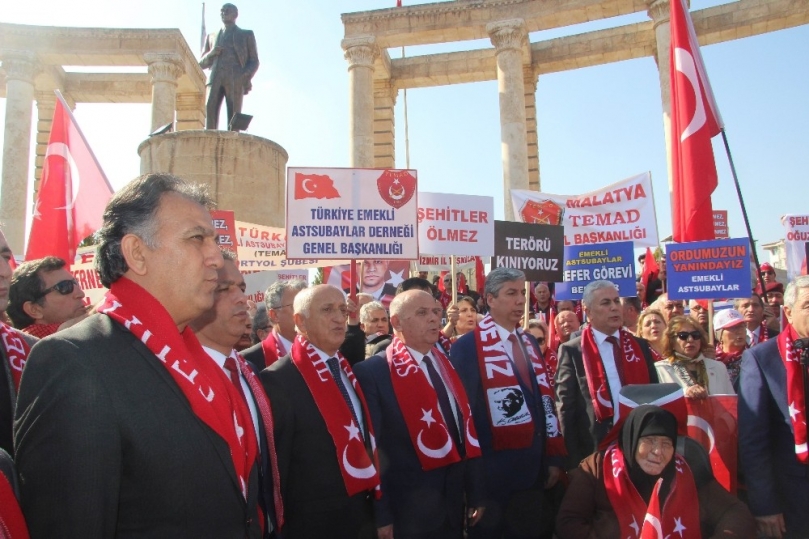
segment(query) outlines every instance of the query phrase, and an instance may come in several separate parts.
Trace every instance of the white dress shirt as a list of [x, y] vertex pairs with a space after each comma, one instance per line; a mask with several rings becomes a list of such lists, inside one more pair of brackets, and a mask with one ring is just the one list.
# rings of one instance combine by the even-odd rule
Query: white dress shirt
[[[239, 379], [241, 383], [242, 389], [246, 398], [254, 428], [256, 433], [257, 440], [260, 440], [259, 427], [259, 418], [255, 402], [250, 388], [244, 376], [239, 371]], [[230, 371], [224, 367], [226, 361], [229, 356], [226, 356], [220, 352], [206, 346], [202, 346], [206, 353], [216, 362], [226, 375], [229, 381], [231, 380], [230, 375]], [[235, 354], [232, 350], [231, 354]], [[259, 441], [259, 449], [261, 445]]]
[[[593, 328], [592, 329], [602, 361], [606, 375], [612, 399], [614, 413], [613, 422], [616, 423], [619, 418], [619, 392], [622, 387], [622, 383], [619, 374], [615, 361], [612, 344], [605, 339], [609, 336]], [[611, 336], [617, 338], [620, 346], [620, 332], [616, 331]]]
[[293, 345], [293, 343], [285, 338], [280, 333], [276, 332], [276, 336], [282, 345], [287, 354], [291, 353]]
[[[459, 432], [462, 430], [458, 424], [458, 412], [456, 400], [452, 390], [447, 381], [441, 375], [441, 369], [438, 368], [436, 357], [431, 352], [427, 354], [423, 354], [407, 346], [407, 348], [411, 355], [416, 361], [418, 365], [431, 387], [434, 387], [426, 366], [423, 361], [425, 357], [429, 357], [435, 369], [442, 381], [449, 397], [450, 405], [455, 418], [452, 418], [458, 428]], [[444, 418], [439, 402], [439, 413], [441, 413], [445, 423], [449, 421], [445, 416]]]

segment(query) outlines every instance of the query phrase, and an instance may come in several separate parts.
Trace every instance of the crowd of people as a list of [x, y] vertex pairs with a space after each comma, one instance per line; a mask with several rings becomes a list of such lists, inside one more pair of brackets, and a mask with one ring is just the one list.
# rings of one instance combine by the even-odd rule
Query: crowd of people
[[[351, 294], [328, 284], [308, 286], [302, 281], [276, 281], [266, 290], [263, 305], [250, 305], [235, 254], [218, 247], [209, 212], [211, 201], [202, 188], [169, 175], [151, 173], [129, 183], [110, 200], [98, 236], [97, 271], [108, 292], [101, 304], [86, 308], [83, 291], [61, 260], [53, 256], [12, 267], [12, 253], [0, 232], [0, 308], [1, 312], [0, 454], [0, 536], [44, 538], [143, 537], [421, 539], [579, 538], [698, 537], [809, 537], [809, 457], [806, 426], [809, 331], [809, 276], [796, 277], [785, 289], [764, 266], [765, 286], [716, 314], [706, 302], [669, 300], [665, 274], [638, 286], [637, 297], [621, 297], [612, 281], [590, 281], [580, 302], [555, 300], [553, 283], [534, 283], [528, 295], [524, 272], [502, 267], [489, 272], [479, 295], [450, 274], [440, 292], [424, 273], [391, 287], [374, 263], [367, 274], [379, 274], [380, 292]], [[703, 400], [712, 395], [738, 394], [739, 495], [731, 494], [715, 480], [704, 448], [682, 434], [686, 418], [649, 404], [628, 411], [619, 406], [622, 388], [639, 385], [659, 388], [677, 383], [686, 399]], [[453, 302], [452, 283], [461, 288]]]

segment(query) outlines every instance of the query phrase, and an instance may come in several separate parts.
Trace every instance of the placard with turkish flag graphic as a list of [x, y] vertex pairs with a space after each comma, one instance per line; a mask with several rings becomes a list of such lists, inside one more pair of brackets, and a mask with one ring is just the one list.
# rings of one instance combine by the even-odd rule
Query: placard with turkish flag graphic
[[713, 471], [714, 476], [719, 483], [732, 494], [736, 494], [737, 486], [738, 439], [737, 416], [737, 407], [738, 397], [734, 395], [715, 395], [702, 399], [685, 399], [688, 414], [687, 421], [687, 435], [699, 442], [708, 453]]
[[78, 245], [101, 227], [104, 210], [113, 193], [112, 188], [58, 90], [53, 120], [44, 163], [41, 183], [35, 206], [32, 224], [24, 260], [33, 260], [49, 256], [56, 256], [68, 262], [74, 259]]

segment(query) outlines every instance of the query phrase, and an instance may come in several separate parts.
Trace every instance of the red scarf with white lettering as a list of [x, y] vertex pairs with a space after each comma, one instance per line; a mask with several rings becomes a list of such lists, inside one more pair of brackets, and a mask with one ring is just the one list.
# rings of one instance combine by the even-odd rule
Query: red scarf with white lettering
[[[596, 418], [600, 423], [615, 416], [612, 398], [606, 373], [593, 331], [592, 326], [588, 325], [582, 333], [581, 342], [582, 358], [592, 404]], [[640, 384], [650, 384], [647, 365], [639, 343], [627, 330], [619, 329], [619, 343], [623, 353], [621, 357], [613, 358], [621, 376], [621, 385]]]
[[0, 336], [5, 351], [13, 381], [15, 390], [19, 390], [19, 386], [22, 372], [30, 352], [30, 348], [28, 344], [18, 331], [4, 323], [0, 322]]
[[15, 493], [11, 484], [4, 474], [0, 474], [0, 508], [3, 508], [0, 512], [0, 538], [5, 539], [29, 539], [29, 534], [26, 522]]
[[693, 476], [684, 459], [679, 454], [674, 454], [676, 471], [666, 500], [660, 505], [659, 492], [663, 479], [657, 481], [648, 506], [640, 495], [631, 480], [623, 453], [617, 444], [613, 444], [606, 451], [603, 460], [603, 478], [608, 497], [617, 517], [621, 531], [620, 537], [637, 538], [646, 538], [681, 537], [685, 539], [701, 539], [701, 532], [699, 516], [698, 495]]
[[301, 374], [314, 400], [334, 443], [337, 461], [340, 467], [347, 493], [351, 496], [366, 491], [374, 490], [377, 498], [381, 496], [378, 458], [372, 424], [368, 414], [365, 398], [350, 366], [341, 353], [336, 354], [341, 370], [345, 373], [362, 405], [362, 409], [355, 412], [363, 414], [366, 431], [369, 435], [373, 459], [368, 455], [359, 426], [355, 424], [353, 417], [326, 363], [312, 344], [299, 334], [293, 343], [291, 359]]
[[452, 341], [448, 337], [444, 335], [442, 330], [439, 334], [438, 343], [439, 347], [445, 354], [449, 354], [452, 346]]
[[809, 454], [807, 430], [806, 388], [804, 384], [803, 372], [808, 368], [800, 363], [800, 353], [793, 347], [794, 341], [800, 337], [791, 324], [787, 323], [784, 330], [777, 337], [778, 348], [786, 370], [787, 398], [794, 438], [796, 455], [799, 461], [804, 464], [809, 464]]
[[763, 319], [759, 330], [759, 335], [756, 343], [754, 344], [759, 344], [764, 342], [768, 340], [769, 336], [768, 335], [767, 321]]
[[[487, 314], [474, 329], [477, 348], [478, 362], [483, 389], [487, 402], [494, 449], [518, 449], [530, 447], [534, 436], [534, 426], [531, 413], [525, 401], [522, 388], [514, 371], [514, 365], [501, 342], [497, 327], [491, 315]], [[522, 343], [532, 364], [536, 381], [540, 392], [542, 411], [545, 417], [547, 454], [551, 456], [564, 456], [566, 452], [556, 413], [554, 391], [549, 381], [544, 361], [539, 351], [523, 331], [517, 327], [516, 332]]]
[[[386, 351], [393, 389], [408, 430], [414, 448], [422, 467], [426, 471], [459, 462], [461, 457], [447, 426], [448, 419], [456, 422], [456, 418], [444, 418], [441, 413], [436, 392], [417, 362], [412, 356], [406, 346], [398, 337], [395, 336]], [[458, 376], [446, 357], [435, 345], [432, 350], [434, 366], [449, 390], [450, 398], [454, 398], [463, 421], [458, 430], [465, 439], [466, 458], [480, 457], [481, 453], [466, 393]]]
[[261, 343], [262, 348], [265, 360], [265, 367], [268, 367], [274, 363], [280, 358], [286, 355], [287, 353], [279, 336], [275, 332], [274, 328]]
[[186, 398], [195, 414], [227, 443], [242, 494], [247, 499], [247, 486], [251, 470], [256, 462], [258, 446], [250, 412], [247, 404], [221, 369], [205, 352], [189, 325], [180, 333], [167, 310], [150, 293], [129, 279], [122, 277], [113, 283], [98, 311], [122, 325], [143, 343], [160, 361]]
[[551, 387], [555, 388], [555, 375], [557, 371], [558, 365], [558, 357], [556, 353], [551, 347], [552, 346], [547, 346], [543, 358], [548, 374], [548, 380]]
[[247, 382], [255, 402], [258, 413], [263, 425], [267, 442], [268, 460], [273, 481], [273, 501], [275, 509], [277, 526], [279, 530], [283, 527], [284, 521], [283, 503], [280, 488], [280, 479], [274, 433], [274, 424], [271, 403], [262, 385], [254, 371], [244, 358], [239, 353], [234, 351], [237, 364], [240, 372]]

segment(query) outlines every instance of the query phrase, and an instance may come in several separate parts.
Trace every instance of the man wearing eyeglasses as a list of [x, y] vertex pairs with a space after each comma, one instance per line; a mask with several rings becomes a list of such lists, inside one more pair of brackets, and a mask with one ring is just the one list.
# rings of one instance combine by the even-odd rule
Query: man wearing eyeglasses
[[362, 391], [348, 362], [338, 350], [344, 341], [348, 307], [342, 291], [331, 285], [318, 285], [299, 292], [294, 298], [293, 315], [298, 334], [287, 354], [260, 373], [262, 383], [271, 400], [285, 522], [280, 531], [285, 539], [304, 539], [325, 537], [356, 538], [372, 538], [375, 532], [372, 501], [380, 480], [374, 450], [373, 431]]
[[293, 301], [297, 294], [307, 286], [307, 282], [300, 280], [279, 280], [269, 286], [266, 291], [264, 298], [267, 314], [272, 324], [272, 329], [261, 342], [246, 349], [243, 353], [243, 357], [252, 364], [259, 372], [291, 351], [292, 342], [295, 338], [296, 334], [293, 316]]
[[[0, 320], [0, 382], [0, 447], [13, 456], [14, 450], [12, 427], [22, 370], [31, 347], [38, 340], [34, 337], [15, 330]], [[2, 231], [0, 231], [0, 313], [6, 311], [9, 303], [9, 294], [12, 271], [10, 263], [13, 255]]]
[[13, 273], [9, 295], [9, 304], [7, 312], [15, 327], [39, 338], [43, 338], [56, 332], [65, 321], [86, 317], [88, 307], [84, 302], [85, 295], [81, 287], [66, 268], [66, 262], [59, 258], [51, 256], [21, 264]]

